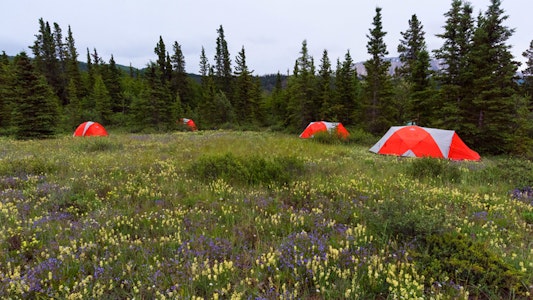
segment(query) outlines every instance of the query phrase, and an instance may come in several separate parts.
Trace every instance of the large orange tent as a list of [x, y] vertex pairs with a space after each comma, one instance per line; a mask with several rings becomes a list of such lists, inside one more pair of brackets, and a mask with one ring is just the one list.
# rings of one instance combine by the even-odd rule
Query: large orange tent
[[184, 118], [182, 118], [181, 120], [180, 118], [180, 122], [185, 125], [188, 126], [191, 131], [196, 131], [197, 129], [197, 127], [195, 123], [192, 119]]
[[108, 134], [105, 128], [100, 124], [96, 122], [88, 121], [79, 125], [74, 132], [73, 136], [77, 137], [78, 136], [108, 136]]
[[422, 127], [414, 125], [410, 126], [392, 126], [379, 141], [372, 147], [369, 150], [374, 153], [413, 157], [424, 157], [445, 158], [453, 160], [467, 160], [480, 161], [480, 155], [475, 151], [469, 148], [460, 138], [455, 131]]
[[334, 133], [343, 138], [347, 138], [349, 136], [349, 132], [346, 129], [341, 123], [337, 122], [318, 121], [316, 122], [311, 122], [299, 136], [301, 138], [312, 138], [316, 133], [321, 132], [325, 132]]

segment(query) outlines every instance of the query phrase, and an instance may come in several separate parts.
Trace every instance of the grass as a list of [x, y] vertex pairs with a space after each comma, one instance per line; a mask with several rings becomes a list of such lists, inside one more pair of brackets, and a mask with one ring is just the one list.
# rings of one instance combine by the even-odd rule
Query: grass
[[488, 157], [477, 163], [381, 156], [368, 152], [368, 147], [356, 143], [326, 143], [273, 133], [216, 131], [164, 134], [113, 134], [105, 138], [81, 138], [63, 137], [40, 141], [0, 139], [0, 297], [18, 299], [52, 298], [161, 299], [181, 298], [190, 299], [428, 299], [531, 299], [533, 276], [533, 224], [532, 162], [505, 157]]

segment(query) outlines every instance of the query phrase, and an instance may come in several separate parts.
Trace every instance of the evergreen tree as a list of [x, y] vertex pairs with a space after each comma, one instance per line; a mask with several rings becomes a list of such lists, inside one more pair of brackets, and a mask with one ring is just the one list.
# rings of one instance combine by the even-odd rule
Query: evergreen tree
[[300, 56], [295, 63], [294, 72], [293, 76], [289, 79], [288, 86], [289, 98], [288, 102], [289, 118], [289, 124], [294, 131], [302, 131], [310, 122], [315, 121], [318, 117], [320, 108], [315, 105], [318, 101], [316, 100], [316, 82], [314, 62], [313, 58], [309, 55], [306, 40], [302, 41], [302, 47], [300, 52]]
[[96, 121], [105, 124], [109, 124], [111, 119], [112, 113], [112, 109], [111, 98], [101, 75], [97, 75], [95, 79], [95, 83], [91, 94], [92, 100], [95, 104], [95, 110], [97, 117]]
[[45, 80], [34, 68], [25, 52], [22, 52], [15, 57], [14, 64], [15, 93], [17, 100], [14, 115], [13, 122], [16, 127], [16, 138], [21, 139], [47, 138], [53, 136], [57, 128], [58, 119], [59, 103], [58, 99]]
[[401, 32], [402, 38], [398, 47], [399, 58], [402, 63], [400, 70], [400, 75], [402, 78], [398, 80], [399, 87], [396, 91], [397, 96], [394, 98], [400, 100], [399, 93], [404, 96], [402, 102], [397, 101], [399, 106], [405, 109], [399, 116], [401, 121], [409, 120], [422, 124], [430, 122], [433, 117], [431, 113], [433, 111], [430, 94], [430, 78], [431, 74], [430, 67], [430, 59], [425, 40], [423, 27], [416, 15], [412, 15], [408, 23], [409, 27], [405, 32]]
[[478, 19], [478, 25], [474, 33], [472, 49], [470, 55], [472, 64], [473, 78], [471, 89], [473, 99], [465, 110], [467, 117], [466, 121], [475, 126], [474, 134], [469, 136], [473, 141], [479, 151], [496, 154], [514, 152], [514, 142], [524, 142], [527, 137], [522, 133], [517, 136], [510, 129], [516, 128], [515, 124], [520, 121], [515, 118], [522, 115], [516, 113], [517, 108], [514, 96], [517, 92], [516, 75], [518, 64], [514, 59], [510, 51], [511, 46], [506, 44], [507, 40], [511, 37], [514, 31], [503, 24], [508, 17], [502, 8], [500, 0], [492, 0], [484, 15], [480, 15]]
[[320, 120], [337, 120], [335, 113], [335, 108], [336, 104], [333, 92], [333, 82], [331, 64], [328, 54], [328, 52], [325, 48], [320, 63], [317, 80], [317, 91], [318, 95], [317, 98], [319, 110], [318, 116]]
[[75, 79], [71, 78], [69, 84], [67, 88], [67, 95], [69, 99], [69, 104], [65, 107], [66, 119], [66, 125], [68, 128], [68, 130], [73, 130], [77, 126], [84, 121], [82, 117], [82, 109], [80, 101], [77, 95], [79, 94], [78, 90], [78, 86], [75, 82]]
[[435, 58], [439, 60], [441, 64], [444, 68], [438, 74], [437, 79], [441, 87], [440, 92], [439, 101], [440, 105], [434, 107], [434, 111], [440, 112], [434, 125], [440, 127], [457, 130], [463, 138], [467, 137], [474, 129], [469, 122], [465, 122], [464, 112], [472, 98], [472, 94], [470, 90], [473, 78], [469, 53], [471, 49], [474, 26], [474, 22], [472, 18], [472, 6], [468, 3], [464, 3], [460, 0], [452, 0], [452, 6], [448, 12], [443, 15], [447, 18], [444, 28], [446, 32], [435, 35], [444, 40], [443, 44], [440, 49], [435, 50]]
[[196, 102], [195, 104], [192, 88], [186, 70], [185, 58], [178, 42], [175, 42], [173, 46], [174, 53], [171, 58], [172, 68], [172, 84], [171, 84], [173, 93], [177, 94], [179, 97], [181, 105], [187, 110], [196, 109]]
[[360, 120], [361, 116], [361, 109], [357, 102], [359, 86], [359, 81], [357, 77], [357, 72], [355, 68], [354, 63], [349, 51], [346, 52], [344, 61], [340, 64], [340, 68], [338, 68], [335, 83], [336, 88], [337, 108], [336, 113], [339, 121], [346, 125], [351, 125], [356, 124], [356, 120]]
[[232, 95], [233, 79], [232, 73], [231, 64], [230, 54], [228, 50], [228, 46], [226, 41], [223, 27], [222, 28], [222, 24], [217, 31], [218, 35], [216, 42], [215, 67], [215, 72], [216, 84], [218, 89], [223, 92], [227, 95]]
[[373, 133], [377, 134], [386, 131], [390, 126], [393, 113], [391, 111], [395, 108], [389, 105], [391, 91], [390, 78], [388, 71], [391, 65], [390, 61], [385, 60], [385, 57], [388, 53], [384, 39], [386, 32], [383, 31], [382, 22], [381, 8], [377, 7], [375, 16], [372, 24], [374, 27], [370, 29], [370, 35], [367, 35], [368, 41], [367, 46], [367, 50], [371, 58], [364, 63], [365, 68], [367, 73], [363, 78], [365, 82], [365, 94], [367, 99], [368, 113], [368, 130]]
[[[82, 78], [81, 73], [79, 67], [78, 57], [78, 53], [75, 45], [75, 41], [70, 27], [69, 25], [66, 40], [66, 76], [70, 86], [70, 80], [76, 85], [77, 94], [75, 95], [78, 98], [86, 94], [86, 91], [83, 90]], [[68, 92], [67, 92], [69, 97], [75, 96]]]
[[[64, 84], [59, 60], [57, 50], [60, 46], [56, 45], [56, 41], [52, 32], [50, 25], [41, 18], [39, 21], [40, 28], [33, 46], [31, 47], [34, 57], [34, 64], [37, 71], [44, 75], [48, 83], [53, 89], [56, 95], [65, 103], [66, 99], [64, 97]], [[59, 26], [55, 29], [59, 28]]]
[[16, 101], [14, 91], [14, 73], [10, 62], [6, 53], [2, 51], [2, 55], [0, 55], [0, 135], [9, 135], [9, 129], [12, 125], [12, 120], [13, 106]]
[[249, 69], [246, 62], [245, 50], [243, 46], [236, 59], [235, 76], [236, 76], [234, 100], [234, 110], [238, 121], [242, 123], [252, 124], [258, 121], [260, 113], [260, 94], [257, 90], [261, 89], [257, 86], [257, 83], [254, 79], [252, 73]]
[[161, 77], [161, 81], [166, 84], [170, 82], [171, 80], [171, 74], [172, 70], [169, 66], [170, 62], [170, 58], [168, 56], [168, 52], [166, 51], [166, 47], [162, 38], [162, 36], [161, 35], [159, 41], [154, 49], [154, 53], [157, 55], [157, 59], [156, 64], [158, 69], [158, 73], [159, 73]]
[[525, 96], [529, 99], [529, 106], [533, 109], [533, 40], [529, 44], [529, 49], [525, 50], [522, 54], [523, 57], [526, 58], [526, 67], [523, 71], [523, 92]]
[[123, 76], [122, 72], [116, 65], [113, 55], [111, 55], [110, 61], [103, 70], [102, 75], [105, 85], [110, 97], [111, 101], [111, 109], [113, 113], [126, 113], [127, 107], [124, 101], [123, 90], [121, 84], [121, 80]]

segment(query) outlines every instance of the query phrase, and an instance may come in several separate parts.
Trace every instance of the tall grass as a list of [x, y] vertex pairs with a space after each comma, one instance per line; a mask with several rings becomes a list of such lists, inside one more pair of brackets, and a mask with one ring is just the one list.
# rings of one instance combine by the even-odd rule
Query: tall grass
[[276, 133], [204, 131], [163, 134], [112, 134], [108, 137], [91, 139], [65, 137], [41, 141], [16, 141], [2, 138], [0, 146], [0, 292], [1, 298], [194, 299], [427, 299], [530, 299], [533, 276], [533, 195], [530, 191], [533, 166], [530, 161], [499, 157], [485, 158], [479, 163], [381, 156], [368, 152], [368, 146], [357, 143], [324, 143]]

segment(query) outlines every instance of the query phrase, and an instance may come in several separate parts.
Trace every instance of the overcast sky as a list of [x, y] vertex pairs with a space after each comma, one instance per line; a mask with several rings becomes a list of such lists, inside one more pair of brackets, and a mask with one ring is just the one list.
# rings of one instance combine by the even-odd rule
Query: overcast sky
[[[13, 0], [2, 3], [0, 13], [0, 49], [13, 56], [24, 50], [31, 55], [31, 46], [39, 29], [38, 19], [42, 18], [52, 26], [55, 22], [61, 27], [65, 36], [70, 24], [81, 61], [86, 61], [86, 51], [96, 49], [100, 56], [107, 62], [113, 54], [116, 63], [142, 68], [150, 61], [156, 61], [154, 49], [161, 35], [170, 54], [175, 40], [181, 45], [186, 63], [186, 72], [198, 73], [201, 48], [205, 49], [207, 58], [213, 63], [218, 29], [222, 24], [234, 68], [236, 55], [244, 46], [247, 65], [257, 75], [292, 72], [295, 60], [299, 57], [303, 40], [307, 41], [309, 53], [313, 58], [318, 69], [323, 51], [327, 50], [334, 69], [337, 59], [343, 60], [348, 49], [355, 63], [369, 59], [366, 46], [376, 7], [382, 7], [383, 29], [386, 33], [385, 40], [390, 57], [397, 56], [397, 46], [401, 37], [400, 33], [408, 28], [408, 21], [414, 13], [423, 25], [429, 51], [439, 48], [443, 41], [434, 35], [444, 33], [445, 13], [450, 9], [452, 0], [225, 0], [95, 0], [89, 1], [67, 0]], [[502, 0], [502, 7], [510, 18], [503, 24], [516, 31], [508, 41], [516, 61], [525, 62], [522, 53], [529, 48], [529, 44], [533, 37], [531, 13], [533, 6], [532, 0]], [[485, 12], [491, 0], [471, 0], [475, 17], [480, 12]]]

